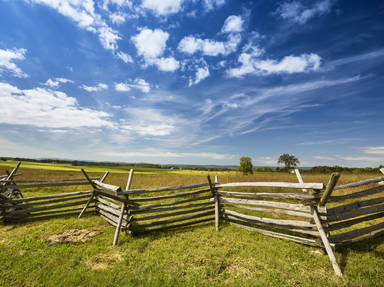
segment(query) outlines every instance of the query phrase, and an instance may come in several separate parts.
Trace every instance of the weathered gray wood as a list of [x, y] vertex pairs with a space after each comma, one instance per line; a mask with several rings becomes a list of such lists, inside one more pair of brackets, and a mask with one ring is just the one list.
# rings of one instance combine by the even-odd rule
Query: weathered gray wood
[[331, 195], [337, 182], [340, 177], [340, 174], [338, 173], [333, 173], [332, 172], [331, 177], [327, 185], [326, 189], [323, 194], [320, 200], [319, 205], [320, 206], [325, 206], [326, 202], [327, 204], [328, 199]]
[[106, 184], [101, 182], [97, 180], [94, 180], [92, 181], [96, 187], [96, 189], [102, 190], [103, 191], [107, 191], [116, 193], [120, 193], [121, 191], [121, 187], [109, 184]]
[[87, 191], [83, 191], [73, 192], [67, 193], [55, 194], [44, 196], [26, 197], [27, 198], [17, 199], [13, 199], [9, 201], [15, 204], [21, 203], [34, 201], [41, 200], [58, 198], [69, 197], [82, 194], [91, 194], [92, 191], [88, 190]]
[[315, 227], [315, 225], [310, 223], [311, 222], [296, 220], [276, 219], [272, 218], [253, 216], [244, 214], [237, 212], [231, 210], [225, 209], [223, 214], [231, 215], [239, 218], [244, 219], [250, 220], [256, 222], [266, 223], [278, 225], [282, 225], [294, 227], [304, 227], [311, 228]]
[[[109, 206], [103, 204], [99, 202], [97, 202], [96, 205], [96, 207], [108, 212], [118, 217], [120, 216], [120, 211], [121, 207], [120, 209], [116, 209], [112, 208]], [[127, 216], [124, 217], [128, 218]]]
[[327, 213], [328, 215], [339, 214], [347, 212], [363, 207], [365, 207], [377, 204], [382, 203], [384, 202], [384, 197], [379, 197], [381, 198], [375, 198], [367, 200], [356, 202], [351, 203], [340, 206], [335, 207], [327, 209]]
[[363, 217], [356, 218], [351, 220], [345, 221], [340, 222], [329, 225], [327, 228], [328, 231], [333, 231], [352, 226], [362, 222], [368, 221], [384, 217], [384, 212], [380, 212], [382, 213], [378, 213], [370, 215]]
[[132, 213], [134, 213], [138, 210], [147, 210], [159, 207], [171, 206], [198, 201], [200, 201], [208, 199], [208, 200], [213, 199], [211, 195], [207, 196], [205, 196], [188, 199], [184, 200], [178, 201], [169, 202], [152, 204], [144, 205], [134, 205], [130, 206], [130, 208], [132, 211]]
[[255, 193], [241, 192], [223, 191], [221, 190], [217, 192], [221, 195], [233, 197], [255, 198], [274, 199], [288, 199], [307, 200], [312, 200], [319, 199], [319, 196], [301, 193]]
[[111, 225], [116, 227], [117, 225], [117, 223], [106, 216], [102, 214], [100, 214], [100, 218], [101, 217], [105, 220], [110, 224], [111, 224]]
[[210, 217], [212, 218], [207, 218], [199, 220], [194, 221], [190, 221], [183, 223], [171, 225], [166, 226], [162, 227], [149, 229], [145, 230], [140, 230], [134, 232], [141, 233], [145, 233], [150, 232], [167, 230], [177, 228], [184, 227], [201, 223], [210, 221], [214, 221], [214, 217]]
[[[303, 184], [304, 182], [300, 173], [299, 169], [295, 168], [294, 170], [297, 178], [300, 184]], [[307, 192], [307, 189], [302, 189], [303, 192]]]
[[210, 190], [214, 199], [215, 211], [215, 227], [216, 231], [219, 231], [219, 216], [220, 218], [219, 211], [219, 198], [217, 192], [217, 191], [212, 183], [209, 175], [208, 174], [207, 178], [210, 188]]
[[191, 215], [177, 217], [175, 218], [165, 220], [152, 222], [147, 224], [144, 224], [138, 225], [142, 228], [150, 227], [154, 226], [163, 225], [171, 223], [193, 219], [201, 217], [209, 216], [210, 215], [214, 215], [214, 211], [207, 211], [209, 212], [205, 212]]
[[163, 208], [149, 209], [139, 210], [135, 211], [131, 211], [131, 213], [135, 215], [140, 214], [154, 213], [167, 211], [171, 211], [183, 209], [188, 209], [197, 207], [208, 206], [212, 209], [214, 209], [214, 205], [211, 204], [213, 203], [207, 202], [203, 202], [205, 203], [191, 204], [183, 206], [176, 206]]
[[345, 200], [358, 198], [376, 194], [384, 191], [384, 186], [380, 186], [372, 188], [366, 190], [349, 194], [338, 196], [332, 196], [329, 198], [329, 202], [336, 202]]
[[[49, 211], [39, 212], [24, 214], [22, 214], [10, 217], [13, 219], [16, 219], [21, 218], [19, 219], [25, 218], [34, 217], [51, 214], [57, 214], [71, 212], [78, 211], [82, 209], [83, 208], [74, 208], [70, 209], [65, 209]], [[93, 205], [88, 207], [90, 208], [88, 209], [95, 208], [95, 206]], [[94, 209], [93, 212], [95, 211]]]
[[115, 222], [116, 226], [117, 226], [118, 221], [119, 217], [116, 216], [101, 209], [96, 208], [98, 213], [103, 216], [110, 219], [110, 220]]
[[[4, 179], [5, 179], [10, 175], [8, 174], [6, 175], [1, 175], [0, 177], [1, 183], [3, 180]], [[16, 173], [12, 176], [14, 177], [16, 176], [20, 176], [23, 174], [21, 173]]]
[[150, 216], [140, 217], [136, 217], [134, 220], [134, 221], [139, 222], [156, 219], [169, 217], [187, 214], [190, 214], [195, 213], [201, 211], [213, 210], [213, 208], [211, 207], [201, 207], [203, 208], [191, 209], [176, 212], [168, 213], [164, 213]]
[[245, 186], [252, 187], [279, 187], [284, 188], [313, 189], [323, 189], [325, 184], [321, 183], [305, 183], [301, 184], [301, 183], [279, 182], [239, 182], [237, 183], [232, 183], [220, 184], [216, 186], [217, 188], [226, 187], [247, 187]]
[[82, 172], [89, 183], [93, 188], [94, 189], [96, 189], [96, 186], [95, 185], [88, 175], [85, 171], [84, 169], [81, 169]]
[[230, 198], [220, 197], [220, 201], [223, 202], [234, 203], [252, 205], [264, 206], [271, 207], [275, 207], [284, 209], [288, 209], [292, 210], [309, 212], [310, 211], [310, 207], [302, 204], [295, 204], [279, 202], [267, 201], [250, 200], [244, 199], [236, 199]]
[[365, 235], [374, 231], [379, 230], [384, 228], [384, 222], [382, 222], [371, 226], [365, 227], [358, 229], [342, 233], [334, 235], [333, 234], [330, 238], [331, 241], [336, 243], [341, 241], [348, 240], [355, 238], [359, 236]]
[[38, 184], [34, 184], [20, 185], [17, 186], [18, 189], [35, 188], [39, 188], [57, 186], [76, 186], [85, 185], [89, 185], [89, 183], [84, 181], [85, 182], [80, 182], [74, 183], [70, 182], [56, 183]]
[[209, 189], [202, 189], [204, 190], [189, 191], [185, 192], [181, 192], [173, 194], [157, 196], [153, 197], [146, 197], [136, 198], [132, 198], [128, 199], [132, 202], [135, 202], [152, 201], [165, 199], [181, 197], [209, 192], [211, 190]]
[[317, 211], [317, 207], [315, 205], [312, 209], [313, 217], [316, 225], [320, 234], [321, 239], [323, 243], [329, 257], [336, 275], [341, 276], [342, 276], [342, 273], [332, 249], [330, 243], [326, 234], [324, 230], [320, 219]]
[[376, 213], [384, 211], [384, 204], [381, 205], [373, 206], [365, 208], [362, 208], [339, 214], [335, 214], [327, 216], [327, 221], [329, 222], [340, 221], [350, 219], [356, 217], [373, 213]]
[[135, 194], [150, 193], [155, 192], [170, 191], [184, 189], [189, 189], [201, 187], [208, 186], [208, 183], [202, 183], [200, 184], [195, 184], [179, 186], [171, 186], [158, 188], [148, 189], [135, 189], [127, 191], [121, 192], [124, 194]]
[[285, 234], [276, 232], [254, 227], [252, 227], [245, 225], [233, 222], [229, 222], [230, 225], [235, 225], [233, 226], [241, 227], [250, 231], [255, 231], [264, 235], [265, 235], [277, 238], [282, 239], [288, 240], [307, 245], [314, 246], [319, 246], [319, 245], [316, 240], [312, 239]]
[[[102, 178], [100, 180], [101, 183], [103, 183], [109, 174], [109, 171], [106, 171]], [[96, 179], [97, 181], [97, 178], [89, 178], [92, 180]]]
[[[21, 180], [13, 181], [18, 184], [23, 183], [49, 183], [66, 182], [74, 182], [72, 181], [78, 182], [82, 182], [86, 181], [87, 182], [84, 178], [76, 178], [72, 179], [63, 179], [45, 180]], [[89, 179], [98, 179], [97, 177], [93, 177]]]
[[[78, 215], [78, 212], [74, 212], [72, 213], [56, 214], [47, 216], [35, 217], [25, 217], [21, 219], [14, 220], [10, 219], [7, 219], [7, 222], [12, 223], [19, 223], [32, 221], [49, 219], [54, 218], [65, 217]], [[88, 211], [84, 213], [87, 214], [91, 214], [95, 212], [93, 211]]]
[[117, 194], [111, 191], [105, 190], [101, 190], [97, 189], [96, 188], [95, 193], [97, 196], [101, 195], [109, 199], [113, 199], [114, 200], [122, 203], [127, 201], [126, 196], [127, 195], [121, 195], [121, 193]]
[[40, 207], [35, 208], [31, 208], [23, 209], [13, 211], [8, 215], [10, 216], [18, 214], [24, 214], [32, 212], [41, 211], [46, 210], [57, 209], [65, 207], [80, 205], [84, 204], [88, 201], [77, 201], [75, 202], [69, 202], [71, 203], [53, 205]]
[[121, 207], [121, 205], [118, 205], [111, 202], [110, 201], [103, 198], [99, 196], [97, 199], [97, 201], [102, 203], [115, 209], [115, 210], [119, 210]]
[[[121, 207], [118, 224], [117, 224], [114, 237], [113, 244], [113, 245], [117, 245], [121, 227], [124, 215], [126, 208], [127, 207], [126, 202], [124, 202]], [[128, 191], [130, 188], [132, 182], [134, 170], [132, 169], [131, 168], [129, 175], [126, 186], [125, 191]], [[127, 200], [128, 199], [128, 195], [126, 195]]]
[[358, 187], [361, 186], [370, 184], [379, 182], [384, 180], [384, 176], [376, 178], [374, 178], [360, 181], [343, 185], [337, 186], [336, 185], [335, 190], [350, 188]]
[[363, 241], [380, 237], [384, 236], [384, 230], [375, 233], [371, 233], [367, 235], [356, 238], [350, 240], [344, 241], [341, 242], [336, 244], [336, 248], [344, 247], [349, 245], [352, 244]]
[[107, 200], [112, 203], [119, 207], [121, 206], [122, 202], [123, 201], [112, 199], [111, 197], [101, 196], [103, 195], [98, 195], [98, 198], [103, 198], [101, 199]]
[[301, 228], [297, 228], [284, 225], [278, 225], [269, 223], [257, 222], [229, 215], [225, 217], [229, 220], [233, 222], [234, 221], [239, 221], [259, 226], [259, 227], [262, 226], [276, 229], [280, 229], [286, 231], [294, 232], [308, 235], [316, 237], [320, 237], [320, 233], [316, 230]]
[[86, 198], [89, 198], [89, 195], [79, 195], [77, 196], [68, 197], [49, 200], [35, 202], [31, 203], [27, 203], [18, 205], [13, 205], [13, 207], [17, 209], [22, 208], [24, 209], [28, 207], [36, 206], [41, 205], [46, 205], [61, 202]]
[[312, 215], [309, 213], [293, 211], [281, 209], [274, 209], [258, 207], [254, 207], [241, 205], [231, 204], [225, 204], [224, 207], [230, 207], [244, 209], [258, 211], [262, 212], [275, 213], [284, 214], [288, 215], [301, 217], [310, 218], [312, 219]]
[[79, 215], [78, 218], [81, 218], [87, 208], [91, 202], [94, 202], [94, 198], [95, 196], [93, 192], [92, 194], [86, 203]]

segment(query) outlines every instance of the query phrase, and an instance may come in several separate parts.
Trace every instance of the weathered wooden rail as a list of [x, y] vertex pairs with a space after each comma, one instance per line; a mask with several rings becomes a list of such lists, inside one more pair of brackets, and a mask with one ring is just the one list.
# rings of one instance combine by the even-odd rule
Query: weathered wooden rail
[[17, 186], [18, 190], [36, 187], [43, 188], [50, 186], [91, 185], [91, 190], [22, 198], [16, 198], [0, 193], [0, 206], [2, 222], [9, 224], [56, 217], [88, 214], [97, 214], [116, 228], [113, 244], [117, 245], [120, 231], [136, 234], [179, 228], [214, 221], [218, 231], [220, 224], [224, 222], [269, 236], [325, 249], [337, 275], [342, 275], [333, 250], [359, 241], [384, 235], [384, 186], [380, 185], [384, 177], [379, 177], [362, 181], [336, 186], [340, 174], [334, 173], [326, 186], [322, 183], [304, 183], [298, 170], [296, 172], [299, 183], [277, 182], [241, 182], [220, 184], [216, 176], [213, 183], [208, 175], [207, 182], [189, 185], [163, 187], [147, 189], [131, 189], [133, 171], [131, 169], [125, 189], [104, 182], [109, 173], [107, 171], [102, 178], [90, 178], [83, 169], [85, 179], [68, 179], [40, 181], [15, 181], [13, 177], [17, 170], [18, 166], [7, 177], [3, 177], [0, 182], [8, 189]]

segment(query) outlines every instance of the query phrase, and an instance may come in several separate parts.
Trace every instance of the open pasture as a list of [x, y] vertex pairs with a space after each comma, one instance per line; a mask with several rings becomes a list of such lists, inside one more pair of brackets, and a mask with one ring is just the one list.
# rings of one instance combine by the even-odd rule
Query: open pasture
[[[215, 231], [214, 222], [186, 228], [135, 236], [122, 233], [119, 246], [111, 246], [114, 228], [97, 216], [86, 215], [80, 219], [73, 217], [45, 220], [19, 224], [0, 226], [0, 286], [224, 286], [381, 286], [384, 279], [384, 243], [382, 238], [367, 241], [349, 246], [336, 252], [336, 256], [344, 274], [344, 279], [335, 276], [327, 256], [322, 254], [320, 248], [306, 247], [295, 243], [269, 237], [222, 223], [219, 232]], [[197, 183], [206, 181], [206, 173], [181, 171], [158, 172], [150, 170], [134, 175], [132, 189]], [[235, 172], [211, 172], [211, 176], [219, 174], [219, 183], [249, 181], [276, 181], [297, 182], [295, 175], [287, 173], [260, 173], [244, 176]], [[23, 162], [17, 180], [71, 178], [82, 178], [80, 170], [63, 170], [31, 168]], [[92, 231], [99, 233], [87, 242], [51, 243], [48, 238], [74, 229]], [[93, 171], [91, 167], [85, 167], [90, 176], [101, 176], [106, 169], [112, 171], [106, 182], [114, 185], [125, 186], [129, 172], [115, 172], [108, 168]], [[51, 187], [41, 189], [26, 189], [23, 193], [25, 197], [87, 189], [87, 186]], [[303, 174], [303, 182], [320, 182], [327, 183], [330, 175]], [[339, 184], [370, 178], [373, 174], [342, 175]], [[0, 166], [0, 175], [12, 167]], [[335, 191], [334, 195], [342, 195], [344, 191]]]

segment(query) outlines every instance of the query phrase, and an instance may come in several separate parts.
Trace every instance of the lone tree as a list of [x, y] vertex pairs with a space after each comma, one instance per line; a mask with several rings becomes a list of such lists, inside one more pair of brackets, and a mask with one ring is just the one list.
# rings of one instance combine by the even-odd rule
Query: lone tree
[[293, 155], [287, 154], [282, 154], [278, 159], [277, 163], [280, 164], [284, 164], [286, 168], [290, 168], [295, 167], [300, 163], [299, 159]]
[[240, 164], [238, 168], [238, 170], [244, 174], [249, 174], [247, 173], [253, 174], [253, 168], [252, 161], [250, 157], [241, 157], [240, 160]]

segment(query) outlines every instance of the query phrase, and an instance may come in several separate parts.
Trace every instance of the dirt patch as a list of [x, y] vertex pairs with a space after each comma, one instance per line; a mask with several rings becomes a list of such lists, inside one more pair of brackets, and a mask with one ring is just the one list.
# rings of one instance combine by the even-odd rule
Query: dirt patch
[[85, 229], [72, 229], [59, 234], [56, 234], [49, 237], [47, 241], [49, 245], [59, 243], [68, 243], [85, 242], [90, 240], [95, 236], [103, 232], [101, 231], [92, 231]]
[[322, 249], [317, 249], [313, 250], [310, 250], [310, 253], [316, 255], [324, 255], [326, 254], [324, 250]]
[[99, 254], [85, 261], [85, 264], [89, 266], [92, 270], [99, 270], [106, 269], [112, 266], [116, 263], [124, 260], [121, 254], [116, 250], [112, 250], [108, 253], [104, 254]]

